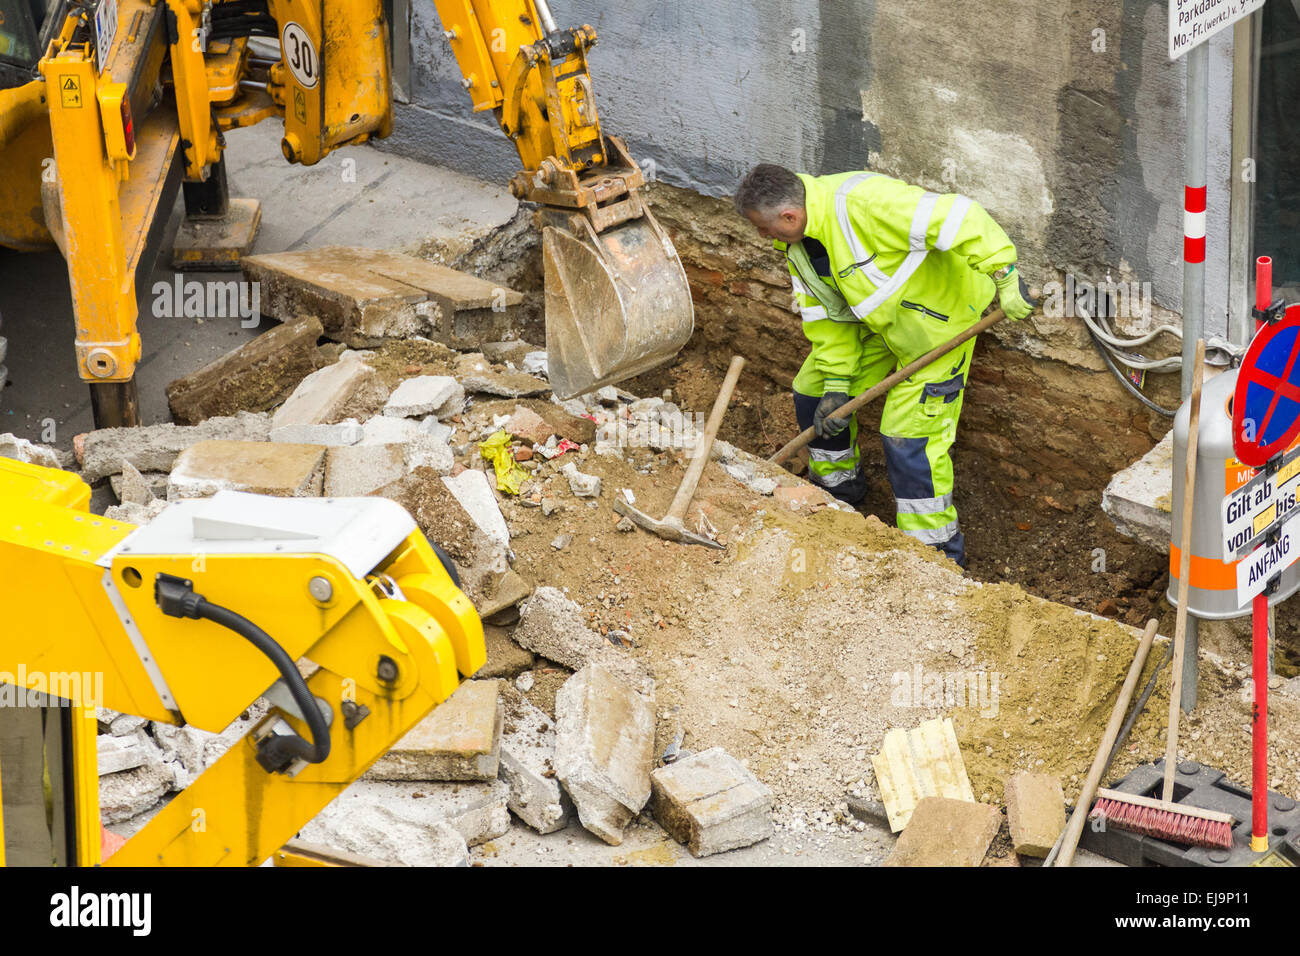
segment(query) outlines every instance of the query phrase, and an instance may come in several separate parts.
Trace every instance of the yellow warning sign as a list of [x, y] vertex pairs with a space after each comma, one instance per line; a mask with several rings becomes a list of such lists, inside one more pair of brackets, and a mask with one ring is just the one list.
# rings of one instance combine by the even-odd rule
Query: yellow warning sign
[[81, 108], [83, 104], [80, 78], [75, 75], [64, 74], [59, 76], [61, 102], [62, 108]]
[[294, 110], [295, 116], [300, 122], [305, 123], [307, 119], [306, 114], [305, 94], [299, 89], [294, 89]]

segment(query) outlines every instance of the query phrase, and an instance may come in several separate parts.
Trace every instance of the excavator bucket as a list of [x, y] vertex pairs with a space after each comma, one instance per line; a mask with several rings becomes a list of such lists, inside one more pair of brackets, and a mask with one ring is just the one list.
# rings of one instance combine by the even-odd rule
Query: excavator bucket
[[642, 216], [596, 232], [582, 216], [571, 217], [566, 224], [581, 231], [577, 235], [563, 224], [548, 225], [542, 230], [545, 280], [546, 339], [550, 382], [555, 395], [564, 400], [624, 380], [668, 361], [686, 344], [693, 330], [693, 307], [685, 273], [672, 243], [647, 209]]

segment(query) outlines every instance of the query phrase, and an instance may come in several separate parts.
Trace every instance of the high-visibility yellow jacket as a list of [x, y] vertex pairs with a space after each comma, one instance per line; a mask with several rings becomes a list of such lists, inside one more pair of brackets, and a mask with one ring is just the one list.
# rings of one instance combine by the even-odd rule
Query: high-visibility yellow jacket
[[[812, 359], [823, 376], [834, 379], [851, 377], [856, 371], [861, 322], [880, 335], [902, 365], [908, 363], [977, 322], [996, 292], [990, 273], [1017, 261], [1016, 248], [1004, 231], [977, 202], [957, 194], [936, 194], [881, 174], [861, 171], [818, 177], [799, 174], [805, 187], [806, 235], [819, 240], [830, 255], [831, 283], [820, 289], [810, 287], [791, 262], [786, 242], [774, 241], [775, 248], [785, 251], [806, 334], [813, 346]], [[848, 310], [834, 308], [840, 296]]]

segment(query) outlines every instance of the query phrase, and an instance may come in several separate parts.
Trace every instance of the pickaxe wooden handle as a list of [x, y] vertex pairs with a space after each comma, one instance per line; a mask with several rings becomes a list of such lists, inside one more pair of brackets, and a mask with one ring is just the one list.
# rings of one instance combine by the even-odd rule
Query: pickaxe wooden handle
[[[829, 417], [838, 418], [851, 416], [864, 406], [886, 392], [892, 387], [1005, 318], [1005, 312], [997, 310], [963, 332], [888, 376], [875, 386], [835, 410]], [[767, 460], [780, 465], [816, 437], [814, 428], [810, 427], [802, 432]]]

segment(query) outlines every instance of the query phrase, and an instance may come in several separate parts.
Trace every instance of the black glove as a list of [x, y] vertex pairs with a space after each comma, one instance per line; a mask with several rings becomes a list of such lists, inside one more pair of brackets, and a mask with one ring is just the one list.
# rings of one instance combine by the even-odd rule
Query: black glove
[[824, 394], [815, 411], [813, 427], [817, 437], [836, 436], [849, 426], [851, 416], [836, 418], [829, 417], [834, 411], [850, 401], [849, 395], [844, 392], [831, 391]]

